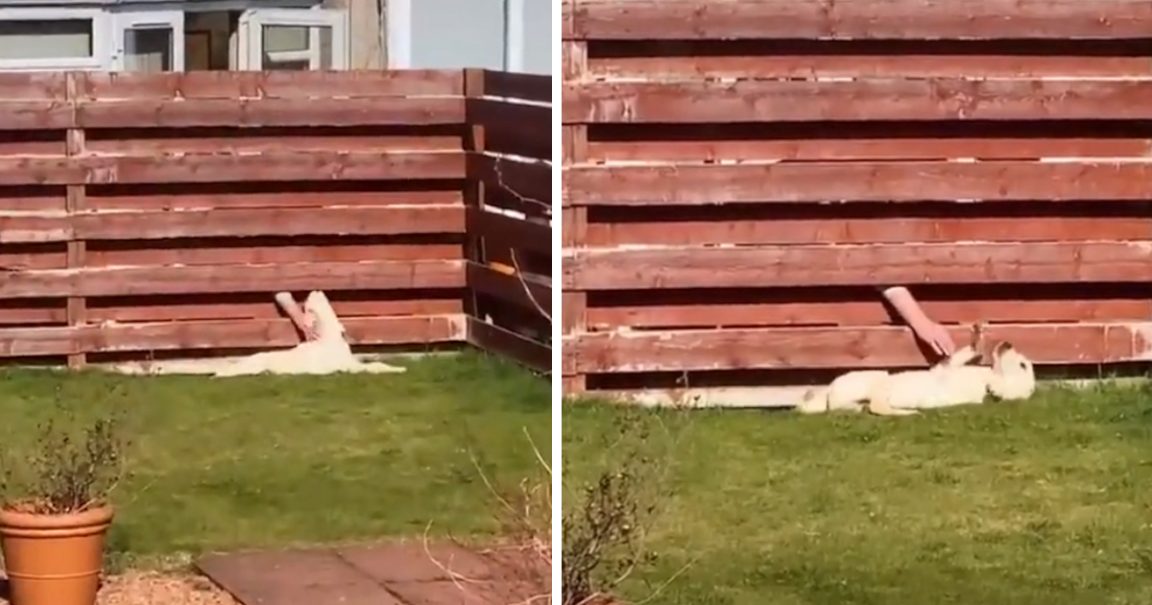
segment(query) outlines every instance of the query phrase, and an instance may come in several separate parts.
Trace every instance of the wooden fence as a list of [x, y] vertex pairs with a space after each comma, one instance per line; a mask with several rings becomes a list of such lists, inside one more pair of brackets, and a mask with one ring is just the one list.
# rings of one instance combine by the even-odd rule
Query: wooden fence
[[968, 341], [968, 323], [987, 322], [989, 339], [1010, 339], [1043, 365], [1084, 367], [1152, 361], [1152, 23], [1152, 3], [1126, 0], [1053, 0], [960, 2], [768, 0], [752, 1], [575, 0], [564, 5], [564, 373], [568, 392], [675, 386], [739, 386], [808, 383], [847, 368], [921, 366], [926, 356], [881, 301], [877, 286], [908, 285], [936, 320], [952, 325], [958, 342]]
[[499, 351], [538, 369], [551, 369], [551, 155], [551, 78], [516, 76], [500, 72], [476, 72], [467, 80], [467, 114], [476, 148], [481, 151], [471, 158], [469, 168], [478, 205], [470, 206], [467, 220], [470, 252], [467, 278], [474, 318], [470, 322], [470, 342], [484, 349]]
[[[411, 71], [381, 72], [253, 72], [144, 75], [93, 73], [0, 74], [0, 357], [26, 362], [82, 364], [113, 359], [196, 355], [295, 344], [299, 338], [271, 301], [274, 291], [328, 290], [354, 345], [423, 347], [471, 340], [486, 328], [468, 319], [469, 258], [465, 251], [473, 208], [466, 203], [470, 182], [486, 177], [490, 156], [473, 146], [464, 71]], [[536, 77], [475, 72], [467, 79], [504, 81], [512, 94], [545, 86]], [[502, 124], [525, 117], [515, 102], [483, 99], [487, 118]], [[502, 135], [531, 147], [543, 145], [536, 124], [522, 123]]]

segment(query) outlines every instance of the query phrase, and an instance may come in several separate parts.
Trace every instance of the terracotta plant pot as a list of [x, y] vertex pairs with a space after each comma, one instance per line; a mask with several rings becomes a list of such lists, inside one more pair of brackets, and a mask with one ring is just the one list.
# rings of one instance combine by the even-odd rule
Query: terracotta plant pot
[[98, 591], [103, 564], [105, 537], [113, 517], [113, 507], [108, 506], [74, 514], [52, 515], [31, 514], [0, 509], [0, 550], [3, 554], [12, 605], [94, 605]]

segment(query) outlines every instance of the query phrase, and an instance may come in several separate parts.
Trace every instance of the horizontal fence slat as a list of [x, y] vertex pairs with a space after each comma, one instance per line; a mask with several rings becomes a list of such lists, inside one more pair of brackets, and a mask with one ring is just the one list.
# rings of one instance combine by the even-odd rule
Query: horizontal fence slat
[[184, 266], [143, 266], [6, 272], [0, 282], [0, 298], [35, 298], [65, 296], [121, 296], [157, 294], [266, 292], [284, 290], [300, 291], [313, 289], [330, 290], [447, 288], [461, 288], [465, 285], [463, 260], [429, 260], [425, 261], [380, 261]]
[[484, 126], [485, 151], [490, 152], [523, 156], [548, 161], [551, 157], [551, 109], [548, 107], [511, 103], [489, 99], [477, 99], [469, 98], [467, 102], [467, 120], [470, 124]]
[[510, 358], [527, 367], [540, 372], [548, 372], [551, 366], [551, 349], [546, 345], [473, 317], [468, 317], [468, 342], [484, 350], [493, 352]]
[[565, 202], [574, 205], [656, 205], [779, 202], [870, 201], [1029, 200], [1152, 200], [1152, 163], [1134, 162], [1124, 163], [1099, 160], [1078, 162], [999, 161], [993, 162], [878, 162], [743, 164], [693, 164], [605, 166], [576, 166], [567, 170], [563, 182]]
[[618, 161], [679, 162], [750, 159], [766, 159], [820, 161], [871, 160], [927, 160], [957, 158], [978, 158], [984, 160], [1015, 160], [1046, 157], [1085, 158], [1152, 157], [1152, 138], [1099, 137], [1027, 138], [1017, 136], [957, 137], [938, 138], [897, 136], [886, 138], [877, 136], [856, 138], [801, 138], [797, 135], [765, 133], [765, 139], [721, 139], [720, 133], [701, 135], [685, 139], [621, 140], [589, 141], [587, 159], [591, 161]]
[[40, 130], [60, 130], [73, 127], [75, 123], [75, 107], [71, 104], [66, 102], [53, 100], [39, 100], [17, 101], [0, 100], [0, 131], [7, 130], [15, 131]]
[[1152, 240], [1152, 216], [1088, 216], [930, 217], [822, 218], [803, 219], [766, 217], [764, 215], [725, 220], [660, 220], [595, 223], [588, 224], [586, 243], [594, 248], [633, 244], [665, 245], [742, 244], [808, 244], [831, 243], [851, 244], [920, 242], [939, 243], [956, 241], [1037, 242], [1090, 237], [1095, 240]]
[[[810, 301], [716, 302], [723, 296], [713, 291], [699, 291], [698, 304], [630, 304], [587, 308], [587, 325], [591, 331], [611, 331], [620, 325], [635, 328], [704, 328], [762, 326], [856, 326], [898, 324], [903, 323], [887, 309], [877, 296], [868, 301], [815, 302]], [[997, 300], [918, 300], [926, 314], [937, 322], [971, 324], [981, 322], [1039, 323], [1118, 320], [1139, 321], [1152, 317], [1152, 299], [1110, 298], [1095, 300], [1056, 299], [1034, 300], [1001, 299]]]
[[[391, 205], [462, 204], [462, 191], [445, 189], [441, 183], [435, 190], [406, 190], [402, 181], [397, 181], [398, 190], [382, 189], [375, 184], [359, 189], [320, 187], [328, 183], [288, 184], [281, 189], [271, 190], [263, 189], [255, 190], [210, 184], [201, 189], [185, 186], [176, 187], [144, 185], [123, 190], [115, 186], [110, 189], [88, 186], [87, 208], [94, 210], [124, 210], [167, 211], [222, 209], [266, 208], [366, 207]], [[55, 209], [26, 202], [18, 209], [39, 211]]]
[[321, 235], [363, 235], [441, 233], [458, 233], [464, 230], [464, 206], [417, 205], [388, 207], [271, 209], [223, 209], [192, 211], [146, 212], [109, 212], [43, 217], [22, 215], [6, 216], [0, 214], [0, 243], [68, 241], [76, 239], [121, 240], [226, 237]]
[[463, 96], [463, 73], [459, 70], [415, 70], [300, 71], [180, 72], [137, 74], [133, 73], [77, 72], [79, 97], [87, 99], [196, 99], [271, 98], [298, 99], [345, 97], [428, 96]]
[[467, 233], [483, 238], [486, 246], [511, 247], [550, 255], [552, 250], [551, 243], [551, 226], [537, 221], [530, 221], [476, 208], [469, 208], [467, 214]]
[[562, 34], [566, 38], [634, 40], [659, 39], [726, 39], [809, 38], [832, 39], [921, 39], [1142, 38], [1152, 31], [1152, 6], [1142, 0], [1087, 1], [1083, 0], [983, 0], [979, 2], [959, 2], [948, 0], [888, 0], [827, 2], [787, 0], [717, 0], [710, 2], [675, 0], [581, 0], [563, 5]]
[[[115, 352], [258, 348], [263, 349], [295, 346], [301, 341], [290, 321], [282, 319], [175, 322], [160, 323], [0, 329], [0, 357], [50, 356], [83, 353], [111, 353]], [[355, 345], [377, 345], [445, 342], [463, 340], [463, 316], [414, 317], [345, 318], [340, 321], [346, 326], [349, 342]]]
[[1115, 45], [1095, 42], [1087, 45], [1068, 40], [1048, 42], [1028, 41], [995, 42], [981, 41], [897, 41], [758, 40], [736, 41], [707, 40], [695, 42], [593, 43], [587, 71], [594, 78], [622, 79], [627, 78], [662, 79], [719, 78], [769, 79], [788, 78], [999, 78], [1022, 79], [1043, 77], [1130, 78], [1152, 78], [1152, 64], [1140, 53], [1133, 53], [1131, 41], [1125, 40]]
[[222, 126], [235, 127], [304, 126], [352, 126], [457, 124], [464, 123], [464, 100], [460, 98], [384, 97], [380, 98], [254, 99], [204, 99], [182, 100], [152, 99], [77, 103], [75, 110], [76, 128], [160, 128]]
[[876, 79], [848, 81], [630, 82], [590, 82], [564, 87], [563, 117], [564, 123], [730, 123], [753, 122], [888, 120], [1010, 120], [1111, 119], [1152, 119], [1152, 81], [1077, 80], [1073, 81], [932, 79], [928, 80]]
[[487, 70], [483, 70], [483, 88], [485, 96], [505, 97], [537, 102], [548, 103], [552, 102], [552, 78], [547, 75], [529, 74]]
[[544, 162], [530, 162], [488, 155], [473, 154], [468, 156], [468, 168], [469, 178], [479, 179], [492, 189], [505, 191], [520, 202], [534, 207], [535, 213], [551, 207], [551, 164]]
[[582, 250], [569, 255], [563, 261], [565, 289], [583, 290], [810, 286], [817, 285], [880, 285], [934, 283], [1144, 282], [1152, 279], [1152, 241], [1122, 242], [980, 243], [871, 245], [770, 246], [731, 248], [683, 248]]
[[496, 271], [487, 266], [470, 262], [467, 269], [467, 280], [470, 289], [477, 293], [484, 294], [519, 307], [524, 310], [534, 313], [539, 313], [537, 305], [547, 313], [551, 315], [551, 288], [529, 276], [525, 276], [523, 282], [517, 277]]
[[21, 100], [51, 100], [64, 101], [67, 96], [67, 72], [37, 71], [39, 72], [0, 72], [0, 101]]
[[[97, 297], [88, 299], [87, 318], [89, 322], [98, 323], [109, 321], [122, 322], [143, 322], [276, 319], [282, 318], [282, 313], [272, 299], [271, 294], [258, 294], [163, 297]], [[450, 290], [445, 298], [378, 299], [381, 293], [358, 291], [333, 291], [328, 294], [333, 308], [342, 320], [365, 317], [457, 314], [463, 312], [462, 300], [453, 297]], [[55, 314], [42, 314], [43, 317], [55, 318]], [[259, 302], [250, 302], [254, 296], [259, 296]]]
[[[292, 139], [291, 151], [297, 152], [362, 153], [387, 153], [417, 151], [458, 151], [463, 149], [461, 134], [439, 134], [419, 135], [376, 133], [353, 127], [285, 127], [293, 132], [278, 131], [281, 127], [274, 127], [243, 131], [225, 128], [208, 132], [198, 129], [188, 133], [170, 129], [158, 130], [109, 131], [88, 130], [89, 137], [85, 142], [85, 153], [89, 155], [119, 155], [136, 156], [150, 154], [177, 155], [189, 153], [244, 154], [274, 152], [284, 149], [286, 139]], [[99, 135], [112, 132], [112, 138], [104, 138]]]
[[360, 153], [304, 152], [280, 151], [246, 155], [188, 154], [182, 156], [50, 157], [0, 158], [0, 185], [148, 183], [328, 180], [463, 179], [465, 175], [465, 154], [461, 152]]
[[[222, 239], [170, 241], [154, 240], [108, 242], [95, 240], [89, 241], [86, 259], [86, 267], [107, 267], [153, 265], [238, 265], [247, 264], [331, 262], [447, 260], [462, 258], [462, 246], [458, 243], [423, 243], [415, 244], [359, 243], [352, 241], [299, 241], [286, 244], [283, 239], [273, 243], [254, 238], [249, 241]], [[30, 268], [53, 268], [49, 267], [25, 267]]]
[[[568, 366], [571, 373], [696, 371], [719, 370], [902, 367], [926, 365], [926, 360], [909, 330], [903, 327], [872, 327], [867, 328], [769, 328], [718, 330], [697, 330], [586, 334], [565, 341], [564, 349], [571, 350]], [[1008, 341], [1039, 364], [1093, 364], [1152, 360], [1152, 323], [1145, 322], [1035, 325], [996, 325], [987, 327], [985, 337], [988, 342]], [[968, 327], [951, 328], [955, 341], [966, 342], [971, 333]]]

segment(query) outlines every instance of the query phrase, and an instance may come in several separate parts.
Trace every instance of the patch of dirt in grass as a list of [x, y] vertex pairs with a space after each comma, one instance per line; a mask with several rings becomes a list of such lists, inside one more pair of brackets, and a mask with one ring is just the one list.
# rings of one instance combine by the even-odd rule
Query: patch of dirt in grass
[[237, 601], [206, 578], [188, 573], [129, 572], [122, 575], [106, 578], [97, 601], [97, 605], [240, 605]]

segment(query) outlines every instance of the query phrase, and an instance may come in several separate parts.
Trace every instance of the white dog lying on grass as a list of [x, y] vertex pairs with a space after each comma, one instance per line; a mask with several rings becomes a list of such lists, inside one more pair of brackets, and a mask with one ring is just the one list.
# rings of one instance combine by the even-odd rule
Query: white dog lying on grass
[[1000, 400], [1021, 400], [1029, 398], [1034, 392], [1036, 383], [1032, 362], [1006, 341], [994, 347], [991, 367], [967, 365], [980, 357], [974, 346], [966, 346], [929, 369], [891, 373], [884, 371], [853, 371], [838, 377], [829, 386], [808, 390], [797, 410], [806, 413], [818, 413], [837, 410], [867, 410], [875, 415], [896, 416], [916, 414], [917, 410], [983, 403], [988, 393]]
[[175, 374], [210, 375], [218, 377], [230, 377], [263, 374], [291, 374], [318, 375], [336, 373], [405, 373], [406, 368], [378, 362], [370, 363], [362, 362], [354, 355], [346, 338], [345, 330], [324, 292], [314, 291], [307, 296], [302, 309], [287, 291], [275, 295], [276, 302], [286, 311], [300, 330], [307, 332], [308, 340], [292, 348], [257, 353], [236, 359], [213, 359], [154, 361], [141, 364], [121, 364], [111, 368], [119, 373], [152, 375]]
[[[312, 291], [303, 303], [304, 311], [315, 333], [315, 338], [304, 342], [290, 349], [257, 353], [232, 362], [214, 372], [216, 377], [227, 377], [262, 374], [326, 374], [342, 372], [377, 373], [395, 373], [404, 372], [405, 368], [382, 363], [363, 363], [355, 357], [347, 340], [345, 329], [324, 293], [320, 291]], [[276, 295], [277, 302], [284, 308], [295, 304], [290, 293], [282, 292]]]

